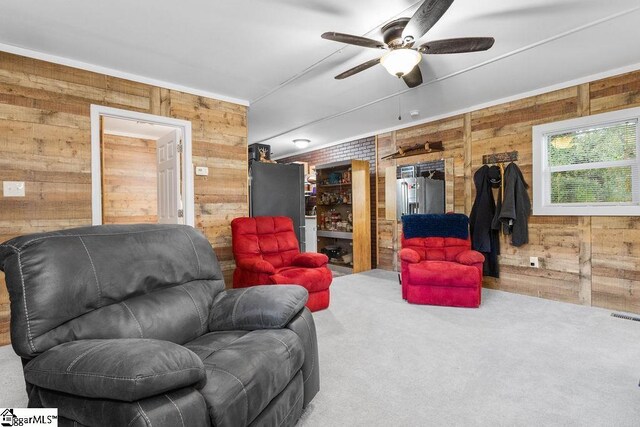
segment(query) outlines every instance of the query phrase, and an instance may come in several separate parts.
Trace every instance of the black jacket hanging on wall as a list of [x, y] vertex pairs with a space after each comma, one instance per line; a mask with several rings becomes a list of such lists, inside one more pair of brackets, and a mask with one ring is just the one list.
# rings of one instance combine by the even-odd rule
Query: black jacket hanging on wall
[[490, 168], [484, 164], [474, 175], [474, 182], [476, 189], [476, 197], [470, 215], [470, 230], [471, 234], [472, 248], [482, 253], [486, 257], [482, 273], [486, 276], [499, 277], [498, 261], [497, 258], [500, 252], [499, 243], [499, 235], [498, 231], [492, 228], [492, 222], [496, 211], [496, 207], [492, 189], [492, 184], [490, 180]]
[[504, 174], [504, 199], [499, 214], [499, 218], [503, 226], [503, 232], [507, 235], [511, 235], [512, 241], [512, 245], [518, 247], [528, 243], [528, 218], [531, 213], [531, 203], [527, 192], [528, 186], [520, 170], [516, 164], [510, 163], [506, 168]]

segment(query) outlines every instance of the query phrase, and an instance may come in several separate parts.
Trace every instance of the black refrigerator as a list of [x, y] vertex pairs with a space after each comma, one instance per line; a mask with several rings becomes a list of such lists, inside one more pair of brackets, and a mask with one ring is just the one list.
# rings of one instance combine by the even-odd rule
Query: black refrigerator
[[304, 180], [304, 167], [299, 164], [288, 164], [266, 163], [254, 161], [250, 164], [249, 176], [250, 216], [286, 216], [292, 218], [295, 231], [302, 253], [305, 249], [305, 235], [304, 231], [305, 219]]

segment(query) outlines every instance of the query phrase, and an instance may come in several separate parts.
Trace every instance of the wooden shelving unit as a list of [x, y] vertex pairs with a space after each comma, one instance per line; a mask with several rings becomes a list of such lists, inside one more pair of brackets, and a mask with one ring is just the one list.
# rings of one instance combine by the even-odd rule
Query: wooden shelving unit
[[316, 166], [317, 179], [316, 184], [316, 194], [318, 251], [329, 255], [331, 264], [350, 267], [355, 273], [371, 269], [370, 200], [369, 162], [361, 160], [351, 160]]

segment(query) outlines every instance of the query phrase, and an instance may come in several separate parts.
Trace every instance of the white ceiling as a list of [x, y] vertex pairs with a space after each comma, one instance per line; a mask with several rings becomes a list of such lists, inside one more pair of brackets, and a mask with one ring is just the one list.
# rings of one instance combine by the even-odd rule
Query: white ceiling
[[[639, 63], [640, 0], [456, 0], [446, 14], [421, 41], [468, 36], [493, 36], [497, 43], [487, 52], [454, 55], [426, 56], [421, 65], [425, 84], [409, 91], [379, 65], [340, 82], [332, 77], [349, 68], [380, 55], [380, 51], [338, 44], [319, 38], [324, 31], [338, 31], [380, 39], [379, 26], [399, 16], [410, 16], [421, 2], [412, 0], [251, 0], [180, 1], [154, 0], [91, 2], [84, 0], [47, 1], [29, 0], [3, 0], [0, 7], [0, 49], [25, 53], [20, 48], [63, 58], [114, 70], [114, 74], [130, 73], [137, 80], [156, 81], [201, 92], [249, 102], [249, 142], [269, 143], [276, 158], [296, 151], [291, 139], [308, 137], [313, 143], [308, 149], [412, 123], [408, 111], [420, 110], [418, 121]], [[401, 90], [402, 121], [398, 122], [398, 94]]]
[[103, 129], [104, 133], [113, 135], [124, 136], [135, 138], [149, 139], [156, 140], [177, 129], [174, 127], [132, 120], [110, 117], [103, 117]]

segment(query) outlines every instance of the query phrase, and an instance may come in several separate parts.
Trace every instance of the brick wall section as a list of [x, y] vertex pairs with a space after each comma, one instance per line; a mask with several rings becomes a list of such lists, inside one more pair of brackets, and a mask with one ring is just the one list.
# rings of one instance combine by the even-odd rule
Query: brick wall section
[[370, 188], [371, 220], [371, 264], [374, 269], [377, 265], [377, 241], [376, 218], [376, 182], [375, 177], [376, 155], [375, 136], [369, 137], [347, 142], [305, 153], [291, 156], [277, 160], [281, 163], [288, 163], [297, 161], [302, 162], [307, 162], [310, 167], [338, 161], [351, 160], [367, 160], [370, 164]]

